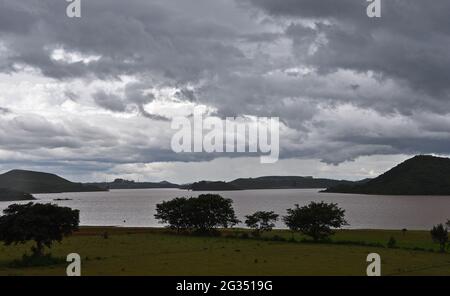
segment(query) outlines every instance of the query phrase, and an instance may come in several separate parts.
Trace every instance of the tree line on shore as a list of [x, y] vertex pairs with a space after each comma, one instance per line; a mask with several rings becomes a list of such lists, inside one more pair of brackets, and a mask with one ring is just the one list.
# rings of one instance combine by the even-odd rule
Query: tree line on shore
[[[237, 219], [233, 208], [231, 199], [227, 199], [215, 194], [204, 194], [197, 197], [186, 198], [186, 197], [177, 198], [157, 204], [155, 218], [163, 224], [168, 224], [170, 228], [174, 229], [178, 232], [183, 231], [192, 231], [198, 233], [210, 233], [214, 232], [216, 228], [229, 228], [241, 222]], [[287, 210], [287, 215], [282, 218], [287, 227], [293, 231], [300, 232], [309, 236], [315, 241], [325, 239], [333, 233], [333, 229], [338, 229], [345, 225], [348, 225], [345, 219], [345, 210], [339, 208], [337, 204], [320, 202], [311, 202], [310, 204], [302, 207], [295, 205], [295, 207]], [[258, 211], [250, 215], [246, 215], [244, 223], [253, 230], [253, 236], [259, 236], [262, 232], [272, 230], [279, 219], [279, 215], [271, 211]]]
[[[178, 232], [185, 231], [204, 234], [210, 234], [215, 232], [217, 228], [229, 228], [243, 221], [237, 220], [232, 204], [232, 200], [213, 194], [204, 194], [197, 197], [183, 197], [163, 202], [157, 205], [155, 217], [161, 223]], [[307, 205], [301, 207], [297, 204], [292, 208], [287, 210], [287, 215], [280, 217], [284, 223], [291, 231], [303, 234], [312, 238], [315, 242], [327, 240], [338, 229], [349, 224], [345, 219], [345, 210], [340, 208], [334, 203], [312, 202]], [[271, 231], [274, 227], [280, 216], [273, 211], [259, 211], [245, 216], [245, 225], [251, 229], [254, 237], [260, 237], [262, 233]], [[434, 226], [430, 232], [432, 240], [440, 245], [440, 251], [444, 252], [449, 241], [448, 230], [450, 223], [450, 219], [446, 225], [442, 224]], [[396, 243], [395, 238], [391, 237], [388, 243], [388, 247], [395, 247]], [[408, 231], [403, 228], [403, 232]]]
[[[3, 211], [4, 215], [0, 216], [0, 241], [7, 245], [16, 245], [34, 241], [31, 257], [24, 255], [24, 261], [33, 261], [37, 258], [45, 257], [44, 247], [50, 248], [54, 242], [61, 242], [63, 238], [70, 235], [79, 229], [79, 211], [51, 204], [39, 204], [29, 203], [24, 205], [13, 204]], [[231, 200], [215, 194], [204, 194], [197, 197], [180, 197], [157, 204], [155, 218], [161, 223], [174, 230], [178, 233], [191, 233], [209, 235], [217, 233], [219, 228], [230, 228], [241, 222], [237, 218]], [[291, 231], [300, 233], [312, 238], [314, 242], [327, 240], [336, 230], [348, 224], [345, 218], [345, 210], [340, 208], [335, 203], [312, 202], [304, 206], [294, 205], [281, 219]], [[257, 211], [246, 216], [244, 222], [248, 228], [252, 229], [252, 235], [256, 238], [260, 237], [262, 233], [271, 231], [281, 217], [273, 211]], [[441, 252], [445, 252], [449, 239], [448, 234], [449, 220], [446, 225], [442, 224], [434, 226], [430, 233], [434, 242], [439, 244]], [[395, 239], [391, 238], [387, 246], [395, 246]]]

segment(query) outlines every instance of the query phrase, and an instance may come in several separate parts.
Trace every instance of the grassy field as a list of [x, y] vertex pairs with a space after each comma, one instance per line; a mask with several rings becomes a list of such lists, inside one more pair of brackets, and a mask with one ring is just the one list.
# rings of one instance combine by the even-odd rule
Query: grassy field
[[[365, 275], [367, 254], [375, 252], [382, 256], [382, 275], [450, 275], [450, 254], [441, 254], [436, 252], [437, 246], [432, 243], [428, 232], [410, 231], [403, 235], [401, 231], [367, 230], [349, 230], [339, 231], [333, 238], [334, 243], [318, 244], [303, 242], [277, 241], [262, 240], [275, 235], [281, 238], [291, 239], [292, 235], [289, 231], [274, 231], [260, 240], [239, 238], [246, 230], [224, 230], [221, 237], [203, 237], [175, 235], [161, 229], [91, 228], [84, 228], [73, 236], [66, 239], [60, 244], [55, 244], [52, 253], [55, 257], [64, 257], [71, 252], [79, 253], [82, 258], [82, 275], [89, 275]], [[10, 267], [10, 262], [15, 259], [20, 259], [22, 254], [29, 251], [30, 245], [18, 246], [0, 247], [0, 275], [65, 275], [65, 264], [44, 267], [14, 268]], [[391, 249], [384, 247], [391, 236], [396, 237], [398, 249]], [[302, 241], [303, 237], [295, 235], [295, 241]], [[110, 235], [106, 240], [102, 235], [105, 231]]]

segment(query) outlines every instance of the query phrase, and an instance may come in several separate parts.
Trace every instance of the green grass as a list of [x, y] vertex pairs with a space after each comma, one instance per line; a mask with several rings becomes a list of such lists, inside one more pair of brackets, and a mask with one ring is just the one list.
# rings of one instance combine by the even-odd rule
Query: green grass
[[[415, 247], [437, 250], [437, 246], [432, 243], [428, 232], [410, 231], [404, 235], [399, 231], [363, 230], [339, 231], [333, 238], [333, 242], [346, 242], [346, 244], [324, 244], [279, 242], [228, 237], [248, 231], [242, 230], [228, 230], [222, 232], [222, 237], [200, 237], [175, 235], [161, 229], [90, 228], [83, 228], [80, 232], [59, 244], [55, 244], [52, 253], [54, 257], [64, 257], [71, 252], [79, 253], [82, 258], [82, 275], [89, 275], [365, 275], [367, 254], [375, 252], [382, 256], [382, 275], [450, 275], [450, 254], [442, 254], [435, 252], [407, 250]], [[0, 275], [65, 275], [65, 264], [42, 267], [14, 268], [10, 267], [10, 262], [21, 257], [23, 253], [29, 252], [30, 245], [20, 246], [0, 247]], [[352, 245], [347, 241], [387, 244], [390, 236], [394, 236], [398, 243], [398, 249]], [[275, 231], [265, 237], [276, 235], [291, 239], [291, 233], [287, 231]], [[102, 235], [107, 230], [110, 238], [104, 239]], [[295, 240], [300, 240], [304, 237], [295, 235]]]
[[[439, 245], [432, 242], [429, 231], [408, 231], [404, 233], [399, 230], [340, 230], [330, 239], [336, 243], [347, 243], [345, 242], [354, 243], [363, 242], [367, 244], [380, 244], [386, 247], [390, 237], [394, 237], [397, 243], [397, 248], [408, 249], [420, 249], [438, 252], [439, 250]], [[293, 234], [289, 231], [280, 230], [276, 230], [266, 234], [263, 236], [269, 238], [275, 235], [288, 239], [293, 237], [298, 241], [309, 239], [305, 236], [297, 233]]]

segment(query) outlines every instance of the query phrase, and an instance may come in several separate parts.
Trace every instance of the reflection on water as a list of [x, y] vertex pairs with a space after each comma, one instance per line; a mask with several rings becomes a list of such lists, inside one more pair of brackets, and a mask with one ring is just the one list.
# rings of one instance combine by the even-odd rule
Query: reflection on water
[[[295, 204], [303, 205], [313, 201], [322, 201], [336, 203], [346, 210], [346, 218], [350, 224], [349, 228], [396, 229], [430, 229], [432, 225], [444, 222], [450, 218], [450, 196], [445, 197], [431, 196], [376, 196], [327, 193], [320, 193], [315, 189], [287, 189], [283, 190], [259, 190], [216, 192], [223, 196], [234, 200], [234, 207], [239, 219], [244, 221], [244, 216], [259, 210], [272, 210], [281, 215], [286, 214], [286, 209], [291, 207]], [[81, 225], [100, 226], [141, 226], [156, 227], [161, 226], [154, 218], [156, 204], [180, 196], [196, 196], [202, 192], [192, 192], [175, 189], [134, 189], [130, 190], [112, 190], [108, 192], [45, 194], [36, 194], [37, 202], [49, 202], [80, 210]], [[0, 202], [0, 210], [6, 208], [12, 202]], [[277, 227], [284, 228], [283, 222], [278, 222]], [[72, 199], [70, 200], [58, 200], [54, 199]]]

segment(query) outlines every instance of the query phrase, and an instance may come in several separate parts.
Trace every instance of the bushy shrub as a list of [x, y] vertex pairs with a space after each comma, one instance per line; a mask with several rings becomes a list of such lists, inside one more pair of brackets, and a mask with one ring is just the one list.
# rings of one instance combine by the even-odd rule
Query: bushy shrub
[[441, 252], [445, 252], [445, 248], [448, 241], [449, 240], [448, 235], [448, 230], [443, 224], [439, 224], [439, 225], [434, 226], [430, 233], [434, 242], [438, 243], [440, 246], [440, 250]]
[[395, 238], [391, 236], [387, 244], [387, 247], [390, 248], [395, 248], [397, 244], [397, 242]]
[[60, 264], [66, 264], [66, 260], [63, 258], [56, 258], [51, 255], [52, 254], [39, 255], [39, 256], [32, 254], [33, 255], [28, 255], [24, 254], [20, 260], [15, 260], [9, 264], [10, 267], [15, 268], [38, 267], [46, 266], [50, 266]]

